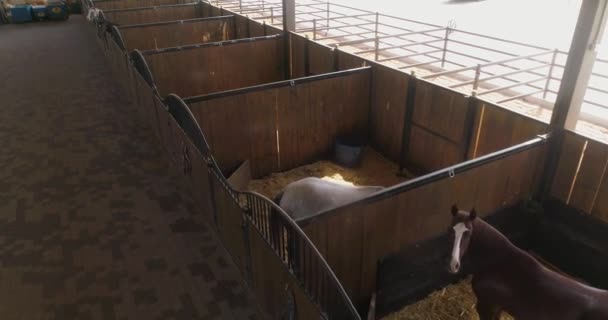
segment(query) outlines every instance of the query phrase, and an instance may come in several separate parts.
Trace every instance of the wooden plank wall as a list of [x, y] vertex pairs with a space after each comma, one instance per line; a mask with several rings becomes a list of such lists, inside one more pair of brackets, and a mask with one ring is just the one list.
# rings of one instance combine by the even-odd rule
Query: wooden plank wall
[[233, 18], [228, 17], [224, 19], [181, 22], [168, 24], [136, 27], [132, 28], [119, 28], [124, 40], [128, 53], [137, 48], [141, 51], [203, 43], [229, 40], [233, 39], [234, 29]]
[[335, 209], [322, 216], [302, 223], [307, 234], [323, 254], [355, 303], [360, 304], [365, 303], [371, 295], [375, 284], [377, 263], [379, 259], [424, 240], [432, 238], [445, 231], [451, 221], [450, 208], [456, 202], [460, 207], [469, 209], [474, 206], [482, 216], [486, 215], [531, 197], [537, 188], [541, 174], [546, 144], [475, 168], [451, 178], [437, 181], [409, 191], [371, 202], [362, 202]]
[[221, 170], [225, 172], [236, 167], [245, 160], [250, 159], [252, 174], [257, 177], [279, 170], [278, 153], [276, 140], [277, 134], [277, 126], [276, 105], [279, 100], [279, 90], [265, 90], [189, 104], [190, 108], [202, 129], [206, 137], [213, 154]]
[[608, 163], [608, 145], [569, 131], [565, 135], [562, 146], [556, 175], [554, 177], [551, 193], [552, 196], [569, 205], [604, 222], [608, 222], [608, 182], [606, 176], [606, 167]]
[[342, 135], [368, 132], [370, 70], [364, 70], [347, 76], [331, 78], [302, 84], [295, 87], [286, 87], [281, 89], [281, 99], [277, 105], [278, 117], [278, 141], [280, 153], [280, 170], [287, 170], [316, 161], [329, 155], [332, 150], [335, 138]]
[[334, 53], [331, 48], [316, 42], [312, 41], [308, 41], [308, 44], [309, 68], [310, 75], [315, 75], [337, 71], [335, 64]]
[[331, 48], [307, 39], [300, 35], [291, 33], [289, 34], [290, 44], [290, 57], [292, 78], [297, 78], [339, 71], [335, 62], [334, 53]]
[[476, 158], [528, 140], [539, 134], [543, 134], [548, 132], [548, 125], [540, 121], [524, 115], [519, 114], [487, 101], [477, 100], [476, 106], [476, 113], [473, 134], [469, 151], [469, 158]]
[[190, 49], [145, 55], [148, 64], [153, 74], [161, 97], [173, 93], [185, 97], [201, 95], [284, 80], [282, 39], [275, 38], [265, 40]]
[[106, 11], [111, 10], [146, 7], [161, 6], [189, 3], [193, 1], [181, 0], [108, 0], [106, 1], [94, 1], [95, 8]]
[[249, 19], [242, 15], [227, 10], [223, 10], [217, 13], [222, 14], [230, 14], [235, 16], [235, 26], [237, 37], [242, 38], [258, 37], [262, 36], [280, 34], [282, 33], [282, 30], [272, 26], [266, 25], [257, 21]]
[[252, 175], [257, 178], [275, 172], [289, 169], [318, 160], [332, 150], [334, 140], [338, 135], [354, 133], [367, 130], [369, 101], [368, 95], [369, 71], [364, 70], [348, 75], [277, 88], [245, 93], [216, 99], [188, 104], [204, 131], [214, 155], [222, 170], [233, 168], [247, 159], [251, 160]]
[[251, 251], [251, 262], [252, 286], [258, 302], [267, 313], [268, 319], [286, 319], [289, 317], [281, 313], [287, 310], [288, 300], [287, 296], [292, 293], [295, 304], [296, 315], [295, 319], [320, 319], [322, 318], [318, 309], [310, 300], [307, 295], [297, 282], [280, 261], [256, 229], [249, 223], [249, 240]]
[[[407, 150], [405, 167], [412, 166], [425, 171], [433, 171], [512, 146], [547, 132], [547, 126], [540, 121], [512, 112], [494, 104], [465, 96], [461, 93], [412, 76], [403, 71], [365, 60], [350, 53], [338, 51], [337, 60], [340, 69], [354, 68], [365, 64], [373, 67], [372, 85], [371, 140], [374, 148], [393, 161], [400, 162], [403, 149]], [[408, 88], [412, 81], [417, 81], [413, 106], [406, 107]], [[409, 141], [403, 141], [405, 123], [410, 123]], [[412, 119], [405, 118], [408, 107], [413, 107]]]
[[386, 66], [373, 64], [373, 70], [371, 118], [371, 141], [375, 149], [394, 162], [399, 163], [403, 141], [403, 133], [405, 121], [406, 102], [407, 98], [410, 76]]
[[299, 35], [293, 33], [289, 33], [290, 49], [290, 54], [291, 72], [292, 78], [299, 78], [309, 76], [306, 72], [306, 64], [307, 64], [305, 50], [307, 43], [307, 39]]
[[117, 25], [128, 25], [180, 20], [200, 18], [202, 17], [199, 5], [182, 5], [180, 6], [169, 6], [145, 8], [135, 10], [117, 11], [103, 11], [107, 21]]
[[458, 92], [421, 80], [417, 79], [415, 100], [413, 108], [411, 139], [407, 155], [408, 164], [431, 171], [437, 170], [463, 161], [465, 153], [463, 149], [467, 143], [465, 136], [465, 127], [472, 125], [465, 122], [468, 109], [468, 98]]

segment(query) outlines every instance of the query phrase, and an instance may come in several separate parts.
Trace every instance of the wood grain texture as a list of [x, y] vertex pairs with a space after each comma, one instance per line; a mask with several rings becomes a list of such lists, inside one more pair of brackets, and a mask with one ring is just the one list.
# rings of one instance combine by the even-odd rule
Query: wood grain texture
[[193, 104], [189, 106], [205, 135], [215, 158], [222, 171], [233, 169], [245, 160], [250, 160], [251, 164], [252, 176], [257, 177], [263, 176], [279, 169], [277, 144], [276, 140], [277, 134], [277, 122], [276, 112], [279, 94], [276, 90], [251, 92], [241, 95], [225, 97]]
[[141, 51], [203, 43], [221, 41], [232, 40], [234, 32], [234, 25], [231, 18], [227, 18], [217, 20], [189, 22], [183, 23], [176, 23], [160, 25], [144, 26], [124, 29], [120, 29], [123, 38], [128, 52], [138, 48]]
[[204, 131], [214, 155], [223, 171], [238, 166], [242, 161], [250, 160], [253, 178], [259, 178], [270, 173], [289, 169], [321, 159], [331, 152], [335, 138], [339, 135], [366, 132], [369, 106], [369, 70], [362, 71], [344, 76], [303, 83], [297, 85], [244, 93], [190, 104], [190, 108]]
[[565, 203], [569, 202], [570, 191], [577, 173], [578, 166], [584, 147], [586, 139], [580, 136], [570, 132], [566, 132], [563, 143], [555, 176], [554, 177], [551, 191], [551, 195], [556, 198]]
[[548, 132], [548, 125], [540, 121], [514, 112], [494, 104], [484, 101], [480, 101], [481, 103], [479, 107], [484, 108], [483, 117], [481, 124], [481, 128], [474, 128], [479, 131], [479, 140], [471, 144], [473, 145], [477, 144], [476, 158], [534, 138], [536, 135], [543, 134]]
[[172, 6], [156, 7], [152, 9], [144, 9], [124, 11], [104, 11], [107, 21], [120, 26], [123, 25], [128, 25], [149, 23], [201, 18], [202, 16], [199, 7], [192, 5], [185, 6]]
[[282, 39], [274, 39], [240, 43], [222, 46], [215, 46], [160, 53], [146, 56], [147, 62], [153, 74], [161, 97], [173, 93], [185, 97], [208, 94], [283, 80], [283, 68]]
[[390, 68], [381, 65], [373, 64], [372, 89], [371, 124], [371, 139], [374, 149], [379, 151], [394, 162], [399, 162], [401, 152], [408, 86], [410, 77], [406, 74]]
[[309, 300], [308, 296], [298, 284], [258, 232], [249, 224], [249, 235], [251, 251], [251, 262], [253, 286], [257, 301], [262, 307], [269, 319], [281, 319], [288, 302], [287, 297], [292, 291], [295, 302], [296, 319], [318, 319], [323, 318], [314, 303]]
[[247, 251], [242, 224], [243, 212], [238, 203], [234, 200], [215, 176], [211, 175], [211, 179], [214, 192], [214, 199], [217, 212], [219, 234], [225, 247], [231, 255], [235, 263], [244, 275], [246, 271], [246, 257]]
[[109, 1], [94, 1], [95, 8], [106, 11], [107, 10], [114, 10], [121, 9], [136, 8], [158, 6], [164, 6], [168, 5], [183, 4], [192, 2], [193, 1], [181, 0], [111, 0]]
[[588, 213], [592, 212], [597, 194], [599, 199], [599, 197], [605, 197], [605, 195], [598, 195], [598, 190], [604, 177], [604, 172], [608, 158], [608, 148], [605, 144], [591, 140], [587, 140], [587, 145], [584, 154], [572, 192], [569, 204], [574, 207]]
[[358, 134], [367, 132], [369, 105], [369, 90], [370, 72], [364, 71], [344, 76], [305, 83], [294, 87], [285, 87], [280, 89], [279, 101], [286, 101], [278, 104], [278, 125], [280, 157], [280, 170], [287, 170], [316, 161], [328, 155], [332, 150], [336, 136]]

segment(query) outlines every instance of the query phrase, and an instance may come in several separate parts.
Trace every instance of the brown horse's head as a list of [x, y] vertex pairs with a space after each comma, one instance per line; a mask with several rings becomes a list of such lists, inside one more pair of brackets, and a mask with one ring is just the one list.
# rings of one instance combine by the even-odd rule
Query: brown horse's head
[[455, 274], [460, 271], [462, 258], [465, 254], [469, 246], [473, 229], [473, 223], [477, 216], [474, 208], [469, 212], [459, 210], [455, 204], [451, 209], [451, 213], [453, 217], [451, 225], [448, 232], [451, 246], [451, 251], [448, 268], [448, 272]]

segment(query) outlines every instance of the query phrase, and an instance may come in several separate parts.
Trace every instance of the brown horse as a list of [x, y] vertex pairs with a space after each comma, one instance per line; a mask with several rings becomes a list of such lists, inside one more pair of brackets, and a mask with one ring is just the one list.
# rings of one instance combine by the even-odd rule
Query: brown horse
[[476, 307], [481, 320], [494, 320], [499, 318], [502, 311], [506, 311], [518, 320], [566, 320], [608, 320], [608, 292], [582, 284], [546, 268], [529, 254], [513, 245], [503, 234], [476, 216], [475, 208], [469, 212], [460, 210], [454, 205], [451, 210], [453, 220], [449, 230], [452, 250], [448, 269], [452, 274], [460, 271], [462, 257], [469, 260], [473, 273], [472, 288], [478, 300]]

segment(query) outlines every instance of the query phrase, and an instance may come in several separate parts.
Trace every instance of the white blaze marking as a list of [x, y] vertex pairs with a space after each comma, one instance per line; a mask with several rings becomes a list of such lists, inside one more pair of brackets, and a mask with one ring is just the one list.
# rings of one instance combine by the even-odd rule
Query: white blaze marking
[[450, 268], [452, 272], [458, 272], [460, 265], [460, 248], [462, 237], [465, 232], [469, 230], [465, 225], [465, 224], [461, 222], [456, 224], [453, 228], [455, 232], [455, 237], [451, 260], [450, 264]]

